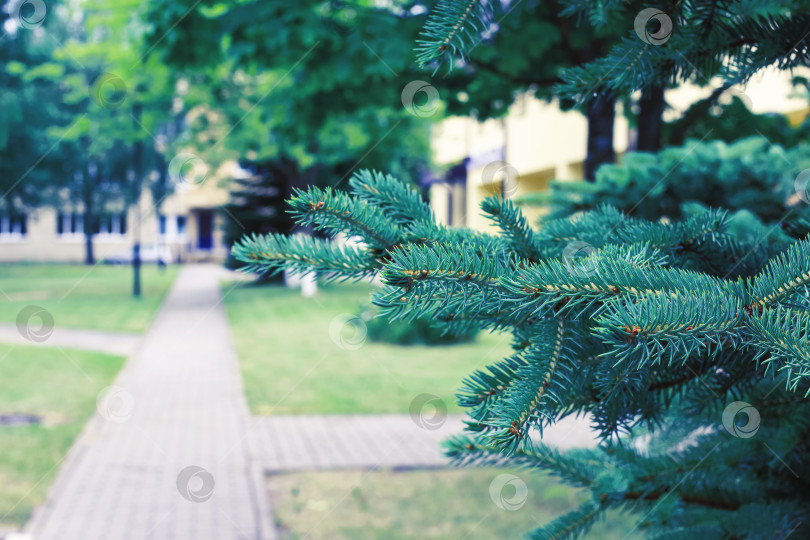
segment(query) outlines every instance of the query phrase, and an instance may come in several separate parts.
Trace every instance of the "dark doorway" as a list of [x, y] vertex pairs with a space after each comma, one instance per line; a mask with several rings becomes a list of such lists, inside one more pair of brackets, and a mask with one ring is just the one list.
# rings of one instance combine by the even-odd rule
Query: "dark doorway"
[[197, 248], [201, 250], [211, 250], [213, 246], [213, 211], [209, 210], [198, 210], [197, 215], [198, 234], [197, 243]]

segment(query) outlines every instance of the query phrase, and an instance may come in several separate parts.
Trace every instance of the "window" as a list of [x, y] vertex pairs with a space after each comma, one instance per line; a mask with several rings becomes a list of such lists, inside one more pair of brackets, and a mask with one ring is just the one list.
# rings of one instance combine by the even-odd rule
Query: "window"
[[188, 217], [185, 215], [170, 214], [166, 215], [158, 215], [157, 228], [158, 237], [160, 237], [167, 242], [180, 242], [182, 243], [187, 241], [188, 223]]
[[105, 214], [102, 214], [98, 217], [96, 230], [95, 233], [103, 235], [125, 235], [127, 228], [126, 215], [123, 213], [109, 213]]
[[83, 215], [73, 212], [71, 213], [58, 213], [56, 222], [57, 228], [57, 235], [61, 236], [72, 235], [80, 235], [84, 233], [84, 224]]
[[[125, 235], [127, 230], [127, 222], [125, 213], [105, 213], [97, 216], [95, 220], [95, 225], [92, 230], [94, 234], [113, 236]], [[57, 215], [56, 228], [57, 235], [61, 236], [76, 235], [83, 235], [85, 231], [84, 228], [84, 218], [83, 214], [75, 212], [69, 213], [60, 213]]]
[[23, 214], [14, 213], [16, 214], [0, 214], [0, 237], [5, 238], [21, 238], [27, 235], [27, 216]]

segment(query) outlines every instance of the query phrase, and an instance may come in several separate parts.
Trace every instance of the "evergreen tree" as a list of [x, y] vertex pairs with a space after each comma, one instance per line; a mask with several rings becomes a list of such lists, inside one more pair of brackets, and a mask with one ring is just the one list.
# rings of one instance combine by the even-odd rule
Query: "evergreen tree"
[[175, 130], [169, 124], [177, 116], [174, 87], [176, 77], [155, 58], [146, 58], [144, 36], [148, 29], [143, 20], [144, 3], [138, 1], [122, 0], [111, 5], [91, 0], [80, 4], [68, 3], [47, 16], [61, 19], [57, 27], [65, 34], [59, 48], [52, 52], [48, 74], [53, 83], [59, 85], [61, 92], [50, 104], [70, 120], [38, 134], [50, 142], [63, 164], [66, 192], [57, 202], [61, 212], [68, 205], [81, 208], [85, 246], [85, 263], [95, 264], [94, 238], [102, 222], [107, 221], [110, 213], [126, 213], [131, 208], [135, 209], [133, 222], [125, 225], [133, 239], [133, 296], [140, 296], [140, 222], [148, 215], [155, 215], [161, 199], [156, 200], [153, 208], [140, 208], [142, 190], [147, 189], [165, 196], [174, 184], [163, 181], [159, 187], [152, 180], [153, 174], [171, 158], [168, 147]]
[[[392, 177], [364, 170], [351, 179], [348, 193], [314, 187], [296, 192], [291, 202], [296, 222], [331, 235], [342, 233], [363, 238], [363, 245], [337, 245], [325, 239], [271, 235], [245, 237], [233, 252], [254, 271], [318, 271], [330, 279], [358, 279], [379, 273], [386, 285], [374, 300], [392, 318], [432, 317], [450, 333], [476, 327], [512, 333], [513, 355], [468, 376], [459, 394], [459, 403], [469, 411], [466, 433], [447, 442], [447, 453], [459, 464], [519, 466], [548, 472], [592, 494], [582, 506], [529, 534], [533, 538], [578, 538], [610, 508], [636, 512], [638, 527], [664, 538], [779, 538], [808, 536], [810, 512], [807, 456], [810, 444], [810, 241], [804, 221], [765, 242], [770, 230], [753, 235], [734, 234], [724, 210], [699, 211], [680, 221], [639, 219], [607, 206], [546, 222], [535, 232], [512, 201], [487, 198], [481, 208], [501, 232], [497, 235], [439, 226], [422, 198]], [[596, 80], [601, 92], [631, 91], [694, 75], [697, 70], [742, 82], [764, 65], [788, 67], [806, 62], [807, 7], [801, 2], [692, 2], [674, 4], [670, 13], [681, 33], [675, 47], [643, 47], [627, 39], [606, 57], [570, 74], [567, 90], [575, 96]], [[593, 450], [558, 452], [531, 436], [565, 416], [587, 414], [603, 441]], [[478, 3], [449, 0], [439, 14], [458, 26], [435, 26], [438, 35], [452, 27], [459, 37], [469, 30], [462, 7], [476, 16]], [[597, 22], [612, 9], [635, 9], [636, 3], [612, 2], [572, 2]], [[434, 53], [463, 52], [471, 45], [462, 36], [435, 46]], [[637, 55], [639, 60], [611, 73], [621, 52]], [[807, 201], [806, 185], [796, 196]]]
[[[244, 162], [239, 165], [250, 173], [246, 178], [233, 178], [230, 183], [230, 201], [224, 208], [226, 216], [225, 235], [225, 244], [231, 246], [246, 234], [290, 233], [292, 229], [292, 220], [284, 211], [284, 200], [291, 195], [284, 174], [285, 168], [284, 163], [273, 162], [257, 163]], [[239, 265], [231, 255], [226, 262], [226, 266], [236, 269]]]
[[[531, 533], [531, 538], [575, 538], [610, 508], [630, 509], [639, 516], [638, 526], [667, 538], [781, 538], [808, 532], [808, 450], [810, 430], [810, 312], [810, 241], [786, 237], [776, 245], [741, 239], [729, 233], [726, 213], [713, 210], [678, 223], [662, 224], [631, 218], [609, 207], [549, 222], [535, 233], [512, 202], [490, 197], [481, 207], [502, 233], [494, 235], [440, 226], [417, 194], [388, 175], [363, 171], [350, 180], [350, 194], [315, 187], [298, 193], [290, 200], [296, 221], [331, 235], [341, 232], [363, 238], [364, 246], [339, 246], [324, 239], [272, 235], [246, 237], [233, 251], [253, 271], [318, 271], [330, 279], [359, 279], [379, 272], [386, 285], [374, 300], [392, 317], [430, 316], [452, 333], [475, 327], [512, 332], [513, 355], [467, 377], [458, 400], [469, 411], [468, 432], [447, 442], [447, 452], [459, 464], [520, 466], [550, 472], [571, 485], [589, 489], [593, 497], [580, 508]], [[604, 440], [598, 449], [560, 453], [529, 436], [567, 415], [588, 414]], [[649, 444], [630, 444], [641, 433], [652, 434]]]
[[[512, 37], [519, 35], [514, 26], [523, 25], [529, 29], [529, 39], [504, 41], [514, 47], [527, 47], [527, 42], [552, 40], [558, 29], [566, 39], [549, 54], [555, 59], [561, 50], [579, 49], [580, 57], [571, 65], [543, 61], [537, 72], [549, 79], [548, 65], [564, 69], [561, 74], [551, 72], [550, 77], [558, 80], [555, 94], [583, 105], [589, 117], [599, 118], [598, 109], [616, 98], [627, 98], [639, 89], [638, 116], [633, 119], [638, 131], [637, 150], [656, 151], [667, 139], [681, 145], [687, 133], [701, 127], [691, 124], [711, 107], [716, 107], [718, 97], [731, 87], [745, 83], [763, 67], [775, 65], [784, 70], [807, 65], [810, 58], [806, 30], [810, 22], [810, 2], [787, 0], [763, 2], [740, 0], [702, 0], [691, 2], [650, 2], [638, 0], [560, 0], [558, 14], [574, 18], [592, 30], [583, 44], [565, 17], [558, 19], [555, 30], [538, 29], [537, 17], [519, 17], [527, 2], [464, 0], [441, 0], [428, 19], [416, 48], [418, 63], [423, 66], [437, 66], [443, 62], [454, 65], [468, 61], [475, 64], [472, 51], [480, 55], [478, 44], [506, 31]], [[674, 132], [664, 133], [661, 116], [665, 107], [664, 90], [685, 81], [702, 86], [716, 84], [715, 76], [723, 82], [696, 110], [697, 115], [687, 114]], [[490, 62], [478, 63], [496, 67], [503, 78], [517, 77], [526, 78], [518, 63]], [[498, 83], [476, 87], [486, 95]], [[535, 75], [533, 84], [544, 87], [543, 77]], [[489, 51], [490, 61], [504, 59]], [[593, 168], [586, 178], [593, 179]], [[599, 122], [589, 126], [598, 130]]]
[[[599, 94], [621, 95], [687, 80], [700, 84], [708, 84], [713, 76], [722, 77], [727, 86], [744, 83], [762, 68], [776, 64], [782, 70], [810, 64], [810, 46], [806, 33], [810, 23], [810, 3], [806, 0], [779, 0], [764, 2], [745, 0], [699, 0], [688, 2], [648, 2], [640, 0], [563, 0], [566, 14], [586, 20], [596, 28], [618, 24], [627, 29], [626, 37], [613, 46], [609, 52], [586, 63], [566, 70], [559, 88], [561, 94], [586, 101]], [[493, 8], [503, 9], [502, 18], [512, 6], [507, 3], [472, 0], [442, 0], [434, 11], [423, 29], [424, 39], [417, 43], [417, 60], [422, 66], [437, 60], [453, 62], [456, 58], [466, 56], [481, 40], [481, 33], [490, 29]]]

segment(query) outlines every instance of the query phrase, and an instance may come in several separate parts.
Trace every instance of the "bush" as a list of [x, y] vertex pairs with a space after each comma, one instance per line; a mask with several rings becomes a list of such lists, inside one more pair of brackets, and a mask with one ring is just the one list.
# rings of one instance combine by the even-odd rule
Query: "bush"
[[531, 205], [547, 205], [552, 210], [547, 219], [570, 216], [576, 212], [590, 210], [606, 204], [639, 218], [656, 221], [663, 217], [674, 221], [685, 217], [684, 203], [698, 203], [708, 207], [751, 211], [764, 223], [773, 223], [783, 218], [790, 208], [801, 202], [796, 196], [796, 178], [801, 171], [810, 168], [810, 145], [803, 145], [787, 150], [761, 137], [752, 137], [729, 144], [721, 141], [701, 142], [692, 141], [681, 147], [669, 148], [657, 153], [632, 152], [625, 155], [621, 163], [602, 166], [597, 172], [595, 182], [579, 181], [554, 181], [549, 192], [526, 195], [521, 202]]
[[419, 317], [411, 321], [399, 320], [389, 320], [380, 314], [378, 309], [370, 305], [363, 306], [362, 318], [366, 321], [368, 338], [373, 341], [402, 345], [442, 345], [466, 343], [474, 340], [478, 332], [477, 327], [457, 332], [450, 332], [446, 326], [438, 326], [435, 321], [425, 317]]

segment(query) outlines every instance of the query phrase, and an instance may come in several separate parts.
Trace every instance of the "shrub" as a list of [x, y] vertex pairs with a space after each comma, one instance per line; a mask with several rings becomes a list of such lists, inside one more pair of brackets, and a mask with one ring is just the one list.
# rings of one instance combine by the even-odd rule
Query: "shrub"
[[555, 219], [608, 204], [633, 216], [649, 220], [657, 220], [661, 218], [678, 219], [685, 217], [683, 209], [685, 203], [697, 203], [704, 206], [732, 210], [749, 210], [765, 223], [775, 223], [801, 201], [796, 195], [795, 183], [800, 172], [810, 167], [810, 145], [801, 145], [789, 150], [771, 144], [763, 137], [752, 137], [729, 144], [721, 141], [702, 142], [692, 141], [680, 147], [666, 149], [656, 154], [629, 152], [618, 164], [604, 165], [597, 172], [595, 182], [579, 181], [554, 181], [548, 193], [527, 194], [520, 202], [531, 205], [548, 205], [551, 211], [546, 219]]

